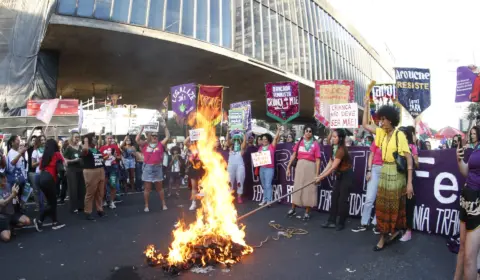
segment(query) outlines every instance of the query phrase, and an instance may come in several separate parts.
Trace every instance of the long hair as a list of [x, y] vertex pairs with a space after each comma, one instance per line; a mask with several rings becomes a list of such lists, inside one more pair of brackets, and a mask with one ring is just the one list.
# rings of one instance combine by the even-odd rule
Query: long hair
[[471, 135], [471, 131], [474, 130], [476, 131], [477, 141], [478, 142], [479, 142], [480, 136], [480, 127], [476, 125], [474, 126], [470, 129], [468, 134], [469, 138], [469, 142], [473, 144], [472, 136]]
[[[350, 158], [347, 146], [346, 145], [346, 140], [347, 134], [345, 130], [343, 129], [337, 129], [333, 131], [336, 133], [337, 133], [338, 139], [338, 146], [337, 151], [339, 147], [340, 148], [344, 149], [347, 160], [350, 161]], [[332, 144], [332, 157], [334, 156], [333, 153], [333, 148], [334, 148]]]
[[17, 135], [12, 135], [7, 142], [7, 152], [12, 148], [13, 144], [15, 141], [19, 136]]
[[413, 137], [413, 133], [409, 127], [407, 127], [403, 126], [405, 127], [400, 127], [399, 130], [405, 134], [407, 140], [409, 145], [414, 144]]
[[42, 170], [47, 166], [49, 165], [53, 157], [56, 152], [59, 152], [59, 148], [57, 142], [53, 139], [48, 139], [45, 145], [45, 149], [43, 154], [41, 164], [41, 168]]

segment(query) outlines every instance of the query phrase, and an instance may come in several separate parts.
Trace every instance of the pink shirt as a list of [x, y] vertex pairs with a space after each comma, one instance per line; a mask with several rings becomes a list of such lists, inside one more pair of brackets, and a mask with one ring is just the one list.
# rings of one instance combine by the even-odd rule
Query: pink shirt
[[[306, 150], [304, 144], [304, 140], [302, 140], [295, 145], [292, 152], [296, 152], [298, 148], [297, 160], [306, 160], [314, 162], [316, 161], [316, 159], [320, 158], [321, 154], [320, 148], [319, 144], [315, 141], [313, 141], [313, 143], [309, 151]], [[301, 145], [298, 147], [296, 146]]]
[[[271, 159], [272, 164], [268, 165], [261, 166], [261, 167], [268, 168], [274, 168], [274, 162], [275, 146], [274, 148], [271, 144], [270, 146], [269, 144], [268, 149], [270, 151]], [[259, 152], [263, 151], [263, 146], [261, 148], [260, 146], [258, 150]]]
[[411, 151], [413, 156], [418, 155], [418, 150], [416, 146], [417, 145], [412, 144], [409, 144], [409, 147]]
[[370, 148], [370, 150], [373, 154], [373, 165], [383, 165], [382, 153], [380, 148], [375, 144], [375, 140], [371, 145]]
[[142, 152], [144, 156], [144, 163], [147, 164], [156, 165], [163, 164], [164, 149], [162, 143], [158, 142], [156, 147], [153, 148], [147, 143], [141, 147]]

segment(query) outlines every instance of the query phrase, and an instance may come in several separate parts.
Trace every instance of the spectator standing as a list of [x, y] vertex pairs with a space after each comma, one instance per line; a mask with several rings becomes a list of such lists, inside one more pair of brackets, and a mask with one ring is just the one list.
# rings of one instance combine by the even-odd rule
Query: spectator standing
[[136, 185], [135, 182], [135, 169], [136, 167], [135, 154], [137, 151], [135, 147], [133, 145], [131, 137], [127, 135], [122, 143], [120, 148], [123, 152], [123, 162], [126, 170], [127, 170], [129, 181], [129, 185], [132, 191], [133, 191]]
[[27, 177], [30, 184], [33, 189], [33, 194], [35, 205], [35, 211], [38, 212], [43, 206], [42, 200], [43, 196], [38, 186], [37, 182], [38, 176], [37, 178], [36, 168], [32, 164], [33, 157], [33, 153], [38, 147], [37, 140], [37, 136], [33, 135], [37, 128], [33, 128], [31, 132], [29, 137], [26, 143], [28, 143], [27, 154], [26, 152], [27, 158]]
[[184, 162], [182, 158], [180, 152], [180, 148], [177, 146], [175, 146], [171, 148], [170, 152], [172, 156], [171, 160], [168, 167], [170, 175], [169, 177], [170, 181], [169, 183], [170, 187], [168, 196], [170, 196], [172, 190], [175, 191], [177, 198], [180, 196], [179, 190], [181, 183], [181, 174], [184, 173]]
[[263, 166], [261, 166], [259, 172], [260, 178], [264, 193], [263, 200], [259, 205], [262, 206], [273, 201], [273, 188], [272, 183], [274, 175], [275, 167], [274, 163], [274, 159], [276, 147], [280, 134], [281, 130], [281, 126], [277, 124], [277, 131], [274, 139], [270, 134], [267, 133], [261, 136], [262, 145], [258, 147], [258, 152], [266, 152], [270, 153], [271, 159], [271, 164]]
[[[105, 168], [105, 175], [107, 179], [107, 196], [109, 192], [109, 197], [107, 197], [107, 201], [111, 210], [116, 208], [115, 202], [116, 198], [117, 190], [119, 190], [119, 168], [118, 163], [121, 159], [121, 152], [118, 146], [114, 141], [113, 136], [109, 134], [106, 137], [106, 144], [100, 148], [100, 152], [103, 157]], [[108, 203], [108, 199], [111, 201]]]
[[63, 154], [67, 164], [66, 176], [69, 188], [68, 188], [70, 200], [70, 211], [74, 213], [82, 212], [84, 209], [85, 194], [86, 190], [85, 187], [85, 183], [83, 173], [83, 167], [81, 155], [82, 151], [82, 147], [80, 145], [80, 134], [76, 133], [72, 133], [69, 145], [65, 150]]
[[[10, 190], [16, 183], [19, 188], [18, 197], [22, 196], [26, 180], [26, 162], [24, 156], [27, 149], [24, 147], [20, 147], [20, 137], [16, 135], [12, 135], [7, 143], [8, 154], [7, 155], [7, 165], [6, 172], [7, 180]], [[15, 204], [16, 211], [20, 211], [20, 200], [13, 204]]]

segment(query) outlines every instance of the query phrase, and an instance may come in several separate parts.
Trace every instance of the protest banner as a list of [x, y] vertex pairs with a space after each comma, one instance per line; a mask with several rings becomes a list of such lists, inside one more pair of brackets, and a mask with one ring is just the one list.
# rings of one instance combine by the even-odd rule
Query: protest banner
[[330, 127], [330, 105], [335, 104], [339, 104], [352, 103], [354, 98], [354, 82], [346, 80], [328, 80], [324, 81], [315, 81], [314, 115], [316, 119], [322, 123], [325, 127]]
[[[78, 114], [79, 103], [77, 99], [58, 99], [58, 105], [54, 111], [53, 115], [58, 116], [56, 115], [69, 116], [74, 116]], [[41, 109], [41, 105], [51, 100], [27, 100], [27, 116], [36, 116]]]
[[36, 118], [41, 121], [48, 125], [50, 122], [58, 106], [59, 102], [60, 99], [52, 99], [45, 102], [40, 105], [40, 109], [36, 115]]
[[377, 84], [372, 87], [372, 89], [369, 94], [370, 100], [370, 109], [369, 107], [371, 118], [377, 125], [379, 120], [376, 114], [379, 108], [385, 105], [391, 106], [395, 106], [400, 109], [399, 107], [398, 100], [396, 92], [396, 84]]
[[191, 84], [186, 84], [175, 86], [170, 89], [171, 96], [172, 110], [175, 114], [176, 121], [179, 125], [183, 125], [185, 121], [188, 117], [190, 113], [194, 111], [196, 107], [196, 93], [197, 85], [193, 83], [189, 83]]
[[251, 153], [252, 163], [254, 167], [258, 167], [272, 164], [271, 160], [271, 156], [270, 151], [263, 151], [259, 152]]
[[358, 128], [358, 107], [356, 103], [348, 103], [346, 104], [334, 104], [330, 105], [330, 128], [334, 129], [337, 128]]
[[299, 86], [297, 81], [291, 81], [293, 82], [288, 82], [266, 83], [265, 86], [266, 93], [267, 115], [272, 118], [283, 124], [285, 124], [291, 121], [299, 116]]
[[158, 132], [159, 128], [159, 123], [157, 120], [156, 122], [152, 122], [148, 124], [144, 125], [144, 127], [143, 131], [146, 132], [152, 133], [154, 132]]
[[191, 141], [199, 141], [202, 135], [203, 133], [204, 135], [204, 129], [202, 128], [198, 129], [189, 130], [189, 137]]
[[197, 112], [201, 114], [207, 121], [211, 122], [212, 126], [215, 126], [222, 121], [222, 108], [223, 92], [224, 86], [218, 86], [200, 85], [199, 88]]
[[[419, 157], [420, 166], [415, 171], [416, 175], [412, 178], [415, 191], [416, 203], [414, 211], [414, 229], [423, 232], [449, 236], [459, 233], [459, 201], [461, 189], [465, 182], [465, 178], [459, 172], [456, 160], [455, 149], [429, 151], [419, 150]], [[368, 165], [368, 159], [370, 152], [368, 147], [350, 147], [349, 152], [354, 172], [354, 187], [350, 190], [349, 201], [349, 215], [353, 217], [360, 217], [363, 209], [363, 203], [366, 198], [367, 183], [364, 178]], [[277, 145], [275, 155], [275, 176], [273, 182], [273, 200], [293, 191], [295, 168], [291, 168], [291, 176], [287, 177], [287, 169], [293, 150], [294, 145], [290, 143], [282, 143]], [[246, 172], [246, 177], [244, 185], [244, 195], [258, 202], [262, 201], [264, 193], [259, 176], [255, 176], [251, 155], [259, 150], [255, 147], [251, 147], [246, 150], [244, 157]], [[326, 212], [330, 210], [331, 204], [331, 196], [335, 181], [335, 175], [331, 174], [318, 185], [318, 206], [316, 210]], [[330, 159], [332, 151], [331, 146], [321, 146], [321, 169], [323, 170]], [[291, 203], [291, 196], [287, 196], [282, 202]], [[228, 151], [222, 151], [224, 158], [228, 161]], [[467, 150], [465, 155], [466, 161], [472, 150]]]
[[232, 131], [243, 131], [245, 128], [245, 111], [242, 107], [237, 109], [233, 109], [229, 110], [228, 115], [228, 122], [229, 130]]
[[245, 112], [244, 119], [245, 117], [246, 127], [246, 132], [249, 133], [252, 129], [252, 120], [251, 105], [251, 101], [240, 101], [242, 102], [238, 102], [230, 104], [230, 109], [232, 109], [243, 108]]
[[399, 103], [408, 111], [411, 116], [415, 119], [427, 109], [431, 105], [430, 84], [430, 69], [404, 68], [395, 68], [396, 86]]
[[480, 102], [480, 69], [474, 65], [468, 66], [457, 67], [457, 76], [456, 93], [455, 102]]

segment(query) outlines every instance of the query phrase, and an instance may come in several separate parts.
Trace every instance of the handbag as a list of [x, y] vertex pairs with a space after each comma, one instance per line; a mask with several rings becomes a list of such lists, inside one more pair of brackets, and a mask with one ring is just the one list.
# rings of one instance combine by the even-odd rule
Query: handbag
[[296, 168], [298, 161], [298, 152], [301, 141], [303, 141], [303, 136], [302, 138], [298, 143], [297, 148], [295, 152], [295, 157], [292, 162], [291, 166], [294, 168]]
[[404, 174], [407, 172], [407, 161], [405, 156], [401, 156], [398, 152], [398, 131], [396, 131], [396, 144], [397, 150], [393, 153], [393, 157], [394, 157], [398, 172]]

